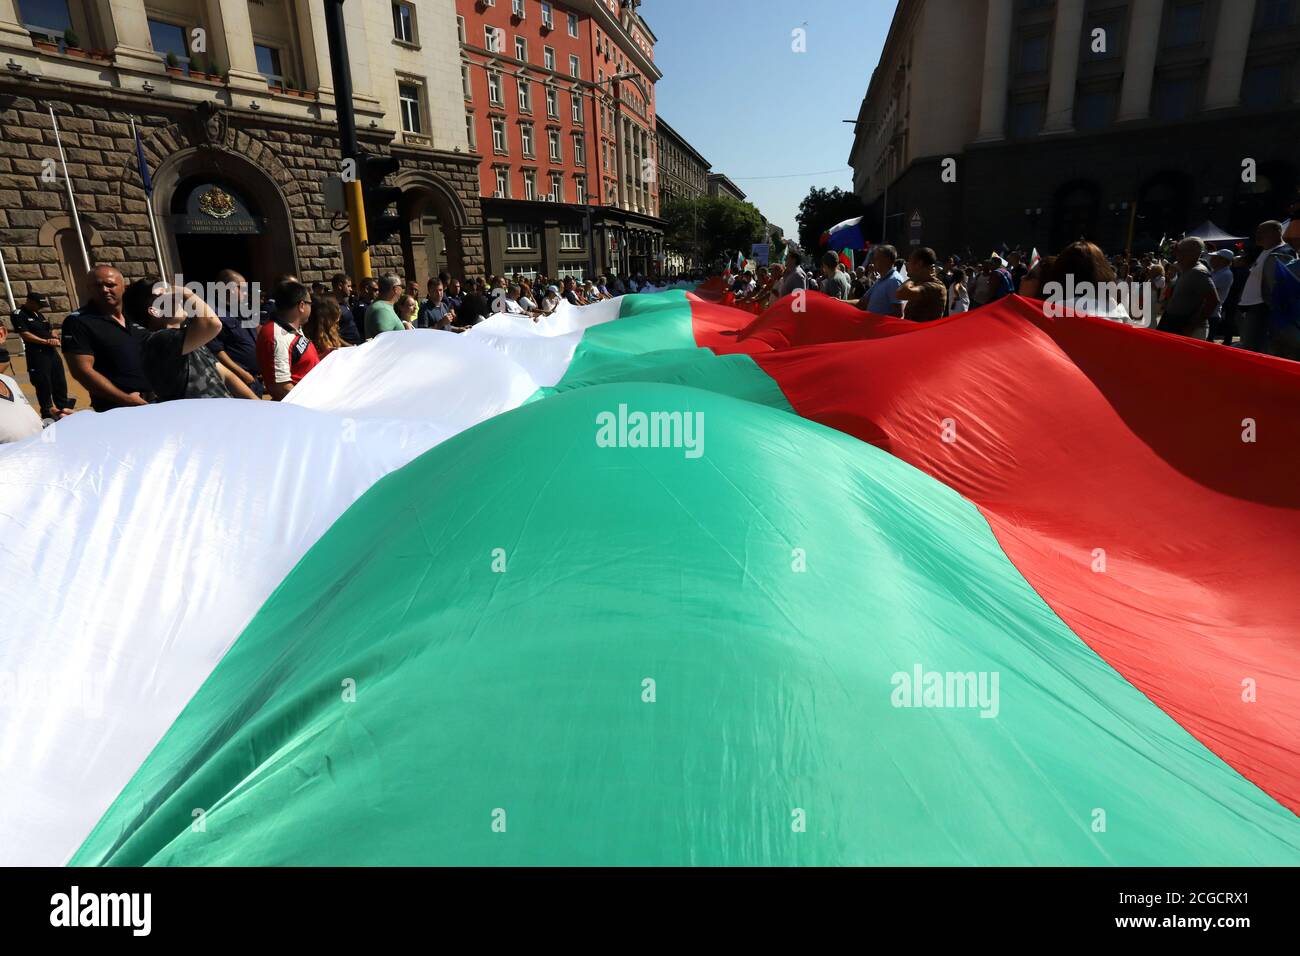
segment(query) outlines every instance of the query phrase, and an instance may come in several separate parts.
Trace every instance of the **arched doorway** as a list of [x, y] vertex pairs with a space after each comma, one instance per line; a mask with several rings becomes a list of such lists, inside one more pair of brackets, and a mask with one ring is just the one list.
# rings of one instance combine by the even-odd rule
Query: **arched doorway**
[[1135, 252], [1153, 252], [1162, 240], [1179, 236], [1197, 223], [1188, 223], [1188, 211], [1191, 193], [1189, 179], [1185, 174], [1171, 171], [1158, 174], [1145, 182], [1139, 191], [1133, 246]]
[[235, 154], [211, 146], [183, 151], [166, 159], [155, 175], [154, 211], [169, 273], [182, 275], [186, 281], [211, 282], [222, 269], [235, 269], [248, 279], [268, 286], [278, 274], [297, 272], [296, 246], [287, 201], [263, 170]]
[[1053, 223], [1050, 249], [1060, 249], [1082, 238], [1095, 242], [1099, 240], [1098, 223], [1100, 204], [1099, 189], [1096, 183], [1089, 180], [1076, 180], [1065, 184], [1057, 190], [1053, 204]]
[[426, 281], [444, 271], [455, 277], [465, 277], [465, 262], [463, 234], [467, 219], [463, 205], [452, 187], [434, 173], [412, 170], [408, 175], [399, 178], [397, 183], [404, 191], [398, 206], [399, 212], [405, 223], [401, 238], [405, 277], [419, 282], [422, 290]]

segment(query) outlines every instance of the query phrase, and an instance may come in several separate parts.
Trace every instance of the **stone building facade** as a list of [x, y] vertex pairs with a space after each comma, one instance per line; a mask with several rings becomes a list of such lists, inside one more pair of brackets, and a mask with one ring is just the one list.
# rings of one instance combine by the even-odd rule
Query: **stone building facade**
[[[1300, 212], [1300, 167], [1295, 154], [1300, 124], [1300, 3], [1272, 0], [900, 0], [882, 53], [859, 111], [851, 155], [855, 191], [867, 207], [868, 238], [904, 246], [920, 241], [943, 252], [985, 254], [1003, 244], [1054, 251], [1083, 235], [1111, 251], [1145, 251], [1208, 220], [1236, 235], [1249, 235], [1259, 221]], [[918, 212], [921, 227], [914, 231], [908, 224]], [[1252, 177], [1243, 176], [1244, 161], [1251, 160]]]
[[[181, 275], [188, 281], [209, 281], [221, 268], [235, 268], [263, 285], [288, 272], [310, 283], [350, 270], [346, 216], [327, 207], [327, 178], [340, 172], [340, 154], [317, 5], [288, 3], [300, 36], [310, 33], [316, 45], [295, 50], [293, 86], [252, 69], [260, 35], [235, 29], [240, 3], [220, 4], [230, 68], [222, 75], [204, 75], [150, 50], [148, 33], [127, 50], [129, 0], [109, 5], [107, 15], [89, 0], [90, 22], [109, 26], [76, 51], [39, 25], [16, 26], [21, 15], [10, 0], [0, 0], [0, 49], [12, 64], [0, 81], [0, 241], [15, 299], [34, 289], [49, 294], [56, 319], [80, 298], [84, 268], [49, 110], [57, 117], [73, 195], [91, 263], [116, 265], [128, 279]], [[397, 43], [406, 73], [381, 64], [358, 4], [347, 15], [359, 135], [366, 150], [397, 155], [402, 167], [392, 181], [401, 188], [402, 235], [372, 249], [372, 272], [393, 272], [422, 283], [441, 268], [467, 275], [484, 270], [483, 220], [478, 187], [478, 161], [466, 149], [455, 66], [442, 70], [453, 87], [440, 93], [441, 73], [415, 76], [435, 36], [454, 52], [454, 18], [449, 0], [422, 0], [425, 52], [415, 40]], [[147, 204], [130, 121], [134, 121], [152, 183], [152, 205]], [[139, 5], [140, 24], [155, 25], [153, 8]], [[196, 4], [194, 17], [211, 16], [215, 5]], [[442, 100], [449, 100], [458, 114], [448, 121]], [[418, 87], [418, 103], [397, 103]], [[156, 230], [162, 263], [153, 245]]]

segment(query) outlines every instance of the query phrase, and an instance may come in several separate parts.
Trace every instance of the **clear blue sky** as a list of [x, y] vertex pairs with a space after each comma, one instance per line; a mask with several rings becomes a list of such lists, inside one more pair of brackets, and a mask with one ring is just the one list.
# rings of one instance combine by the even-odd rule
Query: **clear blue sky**
[[[656, 86], [656, 110], [712, 164], [713, 170], [727, 174], [770, 221], [776, 223], [792, 238], [797, 235], [795, 213], [810, 186], [851, 188], [852, 178], [847, 159], [852, 143], [852, 124], [840, 120], [855, 118], [882, 49], [896, 3], [890, 0], [643, 0], [640, 11], [658, 38], [654, 60], [665, 76]], [[792, 31], [801, 27], [806, 31], [806, 53], [792, 52]], [[748, 107], [743, 117], [735, 112], [736, 104]]]

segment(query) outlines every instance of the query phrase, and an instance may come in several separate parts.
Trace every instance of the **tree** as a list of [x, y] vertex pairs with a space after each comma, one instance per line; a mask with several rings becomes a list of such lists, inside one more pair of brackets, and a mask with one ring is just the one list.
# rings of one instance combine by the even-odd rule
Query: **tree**
[[705, 266], [741, 251], [748, 255], [753, 243], [765, 241], [762, 215], [752, 204], [726, 196], [701, 196], [692, 198], [675, 198], [663, 207], [661, 214], [666, 223], [665, 240], [667, 247]]
[[807, 253], [814, 254], [821, 250], [821, 236], [833, 226], [845, 220], [864, 215], [867, 209], [855, 194], [836, 187], [825, 189], [813, 187], [801, 202], [796, 216], [799, 244]]

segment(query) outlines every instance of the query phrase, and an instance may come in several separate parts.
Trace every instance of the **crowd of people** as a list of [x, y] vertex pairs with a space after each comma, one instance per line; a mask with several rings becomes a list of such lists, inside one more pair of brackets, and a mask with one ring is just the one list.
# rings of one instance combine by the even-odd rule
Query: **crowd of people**
[[917, 247], [904, 259], [892, 245], [875, 245], [865, 263], [851, 269], [835, 251], [822, 254], [817, 275], [807, 274], [797, 253], [788, 253], [784, 262], [726, 275], [725, 302], [757, 312], [797, 290], [814, 290], [836, 299], [854, 301], [862, 311], [923, 322], [969, 311], [1014, 294], [1037, 300], [1065, 296], [1064, 307], [1117, 320], [1153, 326], [1160, 331], [1238, 346], [1300, 361], [1300, 303], [1291, 291], [1277, 289], [1278, 265], [1300, 284], [1300, 219], [1288, 224], [1269, 220], [1257, 226], [1253, 251], [1246, 252], [1229, 245], [1211, 250], [1203, 240], [1191, 236], [1173, 244], [1168, 259], [1157, 253], [1107, 256], [1095, 243], [1080, 239], [1054, 255], [1032, 261], [1019, 250], [969, 263], [951, 255], [941, 264], [933, 248]]
[[[32, 410], [14, 379], [0, 374], [0, 441], [24, 437], [75, 411], [63, 367], [85, 388], [94, 411], [188, 398], [226, 397], [283, 400], [326, 355], [393, 331], [415, 328], [462, 332], [499, 312], [541, 319], [564, 301], [578, 307], [632, 292], [656, 292], [662, 285], [640, 274], [590, 280], [493, 276], [464, 281], [444, 273], [429, 279], [422, 297], [416, 283], [394, 275], [363, 278], [356, 288], [345, 274], [307, 285], [291, 274], [277, 279], [261, 311], [250, 311], [250, 284], [241, 274], [226, 269], [216, 282], [232, 294], [218, 308], [188, 289], [148, 280], [127, 283], [119, 269], [101, 264], [88, 273], [85, 302], [55, 330], [46, 313], [48, 299], [32, 291], [11, 318], [14, 333], [22, 338], [39, 409]], [[1231, 246], [1210, 250], [1202, 240], [1188, 237], [1173, 245], [1171, 255], [1107, 256], [1096, 244], [1080, 239], [1054, 255], [1030, 261], [1018, 250], [971, 263], [951, 255], [941, 264], [933, 248], [916, 247], [904, 258], [890, 245], [875, 245], [865, 263], [852, 269], [833, 251], [821, 257], [814, 275], [797, 251], [789, 251], [783, 262], [737, 272], [723, 270], [724, 302], [758, 312], [794, 292], [814, 290], [876, 315], [926, 322], [975, 309], [1016, 293], [1030, 299], [1063, 299], [1066, 306], [1183, 335], [1300, 360], [1300, 221], [1260, 223], [1249, 254]], [[1097, 298], [1097, 289], [1112, 286], [1146, 289], [1145, 300]], [[9, 332], [0, 323], [0, 344]], [[1132, 315], [1135, 300], [1143, 316]]]
[[[101, 264], [87, 274], [83, 302], [56, 330], [47, 315], [48, 297], [31, 291], [11, 317], [13, 332], [23, 340], [29, 377], [40, 407], [33, 411], [15, 380], [0, 374], [0, 441], [24, 437], [76, 411], [63, 366], [85, 390], [95, 411], [189, 398], [225, 397], [282, 400], [329, 352], [357, 345], [390, 331], [417, 328], [462, 332], [497, 312], [531, 317], [535, 321], [553, 312], [561, 301], [582, 306], [628, 293], [657, 291], [663, 284], [642, 274], [616, 273], [591, 280], [493, 276], [463, 281], [444, 272], [429, 279], [422, 297], [415, 282], [393, 275], [363, 278], [356, 288], [346, 274], [306, 285], [293, 275], [277, 277], [268, 300], [252, 296], [249, 280], [231, 269], [216, 274], [216, 286], [224, 291], [216, 306], [188, 288], [145, 279], [128, 283], [119, 269]], [[9, 332], [0, 322], [0, 344]]]

